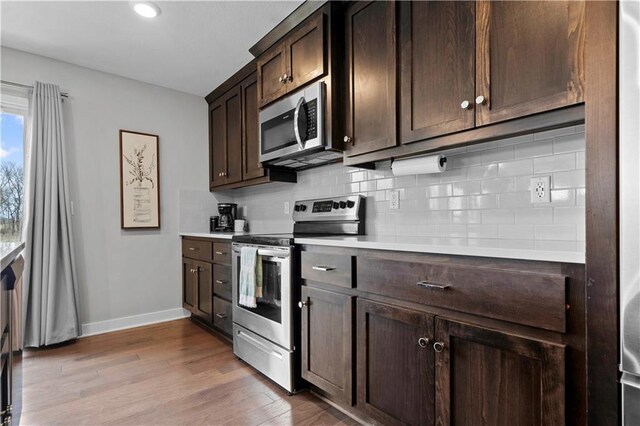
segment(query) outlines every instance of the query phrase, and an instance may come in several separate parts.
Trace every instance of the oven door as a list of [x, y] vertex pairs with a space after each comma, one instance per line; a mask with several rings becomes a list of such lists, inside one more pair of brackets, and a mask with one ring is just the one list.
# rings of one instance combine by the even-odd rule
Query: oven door
[[291, 285], [292, 279], [291, 247], [253, 246], [258, 248], [258, 254], [262, 263], [262, 281], [263, 296], [257, 299], [257, 308], [250, 308], [239, 305], [240, 248], [247, 245], [233, 243], [232, 269], [233, 279], [233, 322], [289, 350], [293, 350]]

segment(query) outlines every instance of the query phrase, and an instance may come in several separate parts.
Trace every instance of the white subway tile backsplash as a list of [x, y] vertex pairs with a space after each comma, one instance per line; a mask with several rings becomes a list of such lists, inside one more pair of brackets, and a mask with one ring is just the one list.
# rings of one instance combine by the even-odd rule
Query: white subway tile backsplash
[[515, 158], [519, 159], [537, 157], [551, 155], [553, 154], [553, 139], [549, 139], [547, 140], [543, 140], [532, 143], [525, 143], [515, 146]]
[[[399, 176], [394, 178], [389, 161], [378, 163], [373, 171], [335, 164], [298, 172], [298, 184], [277, 184], [240, 189], [232, 193], [215, 194], [216, 198], [228, 197], [223, 201], [234, 201], [241, 207], [248, 207], [248, 218], [252, 232], [290, 232], [292, 228], [290, 216], [283, 214], [283, 201], [347, 194], [362, 194], [366, 196], [366, 233], [416, 239], [426, 244], [445, 245], [452, 244], [513, 249], [584, 251], [585, 186], [584, 153], [584, 127], [578, 126], [521, 136], [443, 151], [449, 160], [447, 172], [438, 174]], [[551, 203], [530, 204], [530, 177], [540, 175], [551, 175]], [[206, 199], [207, 210], [205, 219], [195, 218], [204, 215], [204, 209], [192, 207], [190, 197], [181, 195], [181, 227], [188, 221], [207, 223], [215, 198]], [[399, 210], [392, 210], [388, 207], [392, 191], [398, 191], [400, 198]], [[201, 197], [192, 197], [197, 205]]]
[[532, 240], [534, 236], [534, 225], [515, 225], [499, 224], [498, 227], [498, 236], [500, 239], [517, 240]]
[[482, 193], [482, 186], [480, 181], [467, 181], [463, 182], [456, 182], [452, 184], [453, 194], [458, 196], [465, 195], [478, 194]]
[[487, 150], [482, 151], [482, 163], [485, 164], [507, 161], [514, 159], [514, 146], [504, 146], [493, 149]]
[[576, 225], [535, 225], [535, 239], [538, 240], [563, 241], [576, 241], [576, 234], [577, 230]]
[[556, 154], [570, 152], [574, 152], [584, 150], [585, 142], [585, 137], [584, 133], [577, 133], [579, 134], [574, 134], [555, 138], [553, 145], [553, 153]]
[[552, 224], [554, 220], [554, 214], [553, 216], [554, 209], [550, 208], [538, 208], [534, 209], [528, 208], [515, 209], [515, 224]]
[[500, 176], [516, 176], [532, 174], [533, 172], [533, 160], [529, 159], [523, 160], [517, 160], [517, 161], [498, 163], [498, 169], [499, 167], [498, 174]]
[[554, 189], [569, 188], [579, 188], [585, 186], [585, 174], [584, 170], [571, 170], [573, 171], [558, 172], [554, 173], [552, 181], [552, 186]]
[[447, 197], [453, 195], [452, 184], [440, 184], [438, 185], [431, 185], [426, 188], [426, 196], [430, 198], [443, 197]]
[[534, 170], [535, 174], [569, 170], [575, 169], [576, 161], [575, 153], [571, 153], [567, 154], [556, 155], [534, 159]]
[[516, 181], [514, 177], [508, 177], [504, 178], [499, 178], [486, 180], [481, 182], [481, 192], [484, 194], [495, 194], [502, 193], [511, 192], [516, 190]]

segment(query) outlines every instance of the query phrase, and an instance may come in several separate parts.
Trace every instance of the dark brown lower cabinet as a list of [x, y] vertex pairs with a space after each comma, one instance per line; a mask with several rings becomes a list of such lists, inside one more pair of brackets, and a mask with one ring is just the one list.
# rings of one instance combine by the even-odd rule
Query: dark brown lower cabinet
[[212, 322], [212, 268], [210, 263], [195, 260], [187, 258], [183, 258], [183, 307], [202, 319], [208, 322]]
[[434, 423], [434, 351], [432, 347], [434, 332], [434, 316], [420, 312], [366, 300], [359, 298], [357, 304], [357, 380], [358, 408], [377, 421], [386, 424], [430, 425]]
[[350, 406], [353, 402], [353, 344], [352, 331], [354, 297], [340, 293], [303, 286], [302, 291], [303, 310], [302, 315], [302, 377], [306, 380], [322, 389], [333, 397]]
[[196, 276], [194, 272], [195, 264], [194, 260], [182, 257], [182, 272], [183, 294], [183, 308], [193, 313], [195, 311], [196, 299]]
[[436, 352], [436, 425], [507, 425], [511, 426], [534, 425], [565, 425], [565, 346], [516, 336], [506, 333], [437, 318], [436, 323], [436, 339], [440, 352]]

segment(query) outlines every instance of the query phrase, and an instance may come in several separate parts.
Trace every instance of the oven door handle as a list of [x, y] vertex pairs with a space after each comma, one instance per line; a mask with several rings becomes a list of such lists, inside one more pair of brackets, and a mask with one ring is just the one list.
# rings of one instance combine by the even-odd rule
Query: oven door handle
[[274, 250], [262, 249], [258, 249], [257, 254], [260, 256], [265, 256], [274, 257], [285, 258], [289, 257], [289, 252], [285, 253], [278, 251]]
[[[306, 141], [303, 141], [300, 132], [300, 113], [306, 101], [304, 97], [301, 97], [298, 101], [295, 109], [294, 116], [294, 132], [296, 140], [301, 150], [304, 149], [304, 145]], [[306, 116], [303, 124], [306, 126]]]

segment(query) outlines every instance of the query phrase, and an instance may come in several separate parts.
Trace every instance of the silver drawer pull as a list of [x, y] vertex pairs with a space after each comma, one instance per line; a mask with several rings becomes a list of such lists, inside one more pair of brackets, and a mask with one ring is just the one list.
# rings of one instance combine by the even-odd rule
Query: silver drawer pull
[[420, 281], [415, 284], [419, 287], [432, 289], [443, 290], [449, 289], [450, 285], [446, 284], [431, 283], [431, 282], [424, 280], [425, 281]]
[[312, 267], [313, 270], [326, 272], [331, 271], [337, 269], [334, 267], [317, 265]]
[[220, 284], [222, 285], [227, 283], [227, 281], [221, 280], [215, 280], [215, 283]]
[[217, 313], [216, 315], [218, 318], [223, 319], [227, 317], [227, 314], [223, 314]]
[[215, 254], [218, 255], [225, 255], [228, 253], [224, 252], [216, 251]]
[[189, 247], [188, 250], [191, 251], [195, 251], [199, 249], [194, 247], [193, 247]]

